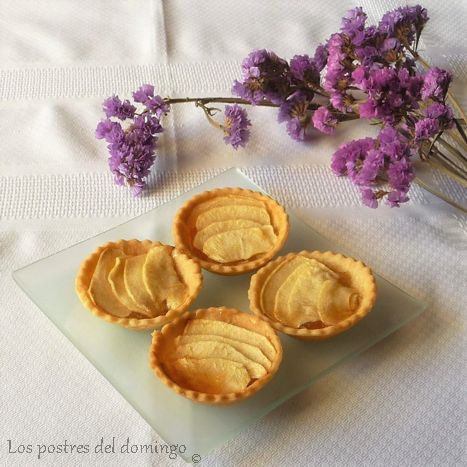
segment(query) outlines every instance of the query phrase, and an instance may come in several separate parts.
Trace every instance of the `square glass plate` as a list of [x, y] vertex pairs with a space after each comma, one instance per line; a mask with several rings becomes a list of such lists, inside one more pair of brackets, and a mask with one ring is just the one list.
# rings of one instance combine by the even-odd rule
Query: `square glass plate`
[[[268, 385], [251, 398], [229, 406], [209, 406], [195, 403], [178, 395], [162, 384], [148, 366], [148, 351], [152, 333], [127, 330], [99, 319], [85, 309], [74, 291], [75, 276], [82, 260], [98, 246], [108, 241], [133, 238], [158, 240], [172, 245], [171, 226], [173, 217], [178, 208], [194, 194], [213, 188], [232, 186], [263, 191], [237, 169], [231, 169], [171, 201], [127, 222], [14, 272], [14, 279], [32, 300], [127, 400], [168, 444], [186, 445], [186, 452], [180, 455], [189, 462], [194, 454], [203, 456], [214, 447], [228, 440], [245, 427], [266, 414], [291, 397], [311, 385], [338, 365], [368, 348], [418, 315], [425, 309], [425, 305], [377, 275], [378, 297], [373, 311], [352, 329], [327, 341], [317, 342], [303, 342], [281, 334], [284, 356], [280, 369]], [[220, 276], [203, 271], [205, 283], [201, 293], [191, 308], [226, 305], [245, 311], [249, 309], [247, 295], [251, 274], [231, 277]], [[291, 251], [310, 250], [330, 250], [345, 253], [336, 245], [320, 235], [290, 212], [290, 236], [281, 254]]]

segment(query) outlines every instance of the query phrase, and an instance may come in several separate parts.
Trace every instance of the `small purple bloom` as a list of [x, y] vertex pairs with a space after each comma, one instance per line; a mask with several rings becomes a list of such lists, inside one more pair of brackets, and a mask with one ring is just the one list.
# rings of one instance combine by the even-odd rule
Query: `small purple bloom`
[[341, 31], [352, 39], [360, 35], [364, 31], [365, 27], [365, 23], [367, 18], [366, 14], [361, 7], [356, 7], [356, 8], [349, 10], [343, 18], [342, 21]]
[[400, 203], [408, 201], [407, 193], [410, 187], [410, 184], [415, 177], [413, 166], [407, 157], [402, 157], [401, 159], [390, 163], [387, 172], [389, 184], [395, 189], [387, 196], [387, 203], [392, 207], [398, 207]]
[[398, 130], [391, 126], [387, 125], [379, 132], [377, 139], [379, 146], [381, 152], [385, 154], [389, 160], [398, 160], [402, 157], [408, 156], [409, 147], [406, 140]]
[[384, 40], [380, 50], [384, 53], [391, 51], [399, 51], [400, 49], [401, 44], [400, 44], [399, 40], [393, 37], [389, 37]]
[[387, 204], [391, 207], [400, 207], [400, 203], [408, 202], [409, 198], [407, 195], [407, 191], [405, 190], [394, 190], [389, 193], [386, 198]]
[[454, 124], [453, 116], [453, 112], [450, 106], [439, 102], [435, 102], [426, 109], [425, 113], [428, 118], [437, 120], [442, 128], [444, 129], [448, 128], [452, 128]]
[[112, 143], [122, 139], [124, 136], [124, 132], [120, 123], [118, 122], [114, 122], [109, 119], [105, 119], [98, 123], [95, 133], [96, 139], [105, 139], [108, 143]]
[[224, 140], [226, 144], [231, 144], [235, 150], [240, 146], [244, 147], [248, 140], [250, 135], [250, 132], [248, 128], [252, 124], [248, 118], [246, 110], [241, 107], [237, 104], [224, 106], [226, 107], [224, 112], [225, 118], [223, 127], [224, 129]]
[[427, 10], [419, 5], [412, 7], [400, 7], [384, 14], [378, 26], [379, 31], [391, 37], [395, 37], [404, 45], [410, 45], [414, 40], [418, 38], [424, 26], [428, 20]]
[[377, 177], [381, 171], [384, 167], [385, 161], [385, 155], [383, 152], [376, 149], [369, 149], [367, 154], [362, 163], [360, 169], [358, 173], [353, 180], [356, 185], [367, 187], [374, 184]]
[[415, 137], [417, 141], [428, 139], [436, 135], [440, 130], [439, 121], [435, 119], [431, 118], [426, 118], [421, 120], [420, 120], [415, 123]]
[[154, 86], [147, 84], [141, 86], [138, 90], [133, 93], [133, 98], [135, 102], [144, 103], [151, 98], [154, 97]]
[[242, 62], [242, 66], [243, 82], [235, 80], [233, 85], [232, 92], [242, 98], [247, 100], [253, 104], [256, 104], [265, 99], [267, 99], [276, 104], [281, 104], [290, 92], [290, 83], [289, 66], [287, 62], [272, 52], [264, 49], [251, 52]]
[[141, 135], [147, 135], [151, 136], [163, 132], [163, 128], [160, 123], [160, 120], [155, 116], [149, 115], [145, 114], [147, 115], [138, 116], [134, 118], [133, 128], [141, 131]]
[[299, 83], [302, 82], [306, 85], [305, 86], [313, 88], [319, 85], [320, 78], [320, 74], [313, 61], [308, 55], [295, 55], [290, 61], [290, 72], [294, 81]]
[[309, 96], [304, 93], [297, 91], [288, 98], [279, 108], [278, 120], [280, 123], [287, 122], [287, 132], [294, 140], [303, 141], [306, 135], [306, 129], [310, 121], [308, 107], [311, 101]]
[[136, 108], [127, 100], [122, 102], [119, 97], [115, 95], [104, 100], [103, 109], [107, 117], [107, 118], [114, 117], [119, 119], [124, 120], [128, 118], [133, 118]]
[[138, 90], [133, 93], [133, 97], [136, 102], [144, 104], [147, 109], [152, 113], [159, 119], [165, 114], [169, 113], [170, 107], [162, 97], [158, 95], [154, 95], [154, 86], [146, 84], [141, 86]]
[[326, 107], [322, 106], [315, 110], [312, 117], [313, 126], [320, 131], [326, 134], [330, 134], [334, 133], [337, 125], [338, 121]]
[[346, 66], [344, 61], [347, 56], [344, 50], [344, 39], [343, 35], [339, 33], [335, 33], [329, 38], [327, 45], [328, 54], [327, 69], [323, 82], [324, 89], [328, 91], [342, 91], [346, 89], [348, 85], [348, 81], [352, 70]]
[[355, 140], [342, 144], [332, 156], [331, 167], [335, 174], [339, 176], [348, 175], [348, 170], [353, 168], [357, 165], [361, 164], [361, 161], [366, 157], [369, 150], [374, 148], [375, 142], [374, 138], [363, 138], [365, 139]]
[[367, 187], [364, 187], [360, 189], [363, 203], [368, 207], [375, 209], [378, 207], [378, 202], [374, 192], [371, 188]]
[[452, 79], [452, 74], [445, 70], [435, 67], [428, 70], [424, 77], [423, 86], [421, 90], [421, 96], [424, 101], [430, 98], [441, 101], [445, 98], [447, 91]]
[[327, 46], [320, 44], [316, 49], [314, 54], [313, 61], [314, 64], [318, 72], [322, 71], [326, 65], [328, 57], [328, 53]]
[[361, 118], [372, 119], [372, 118], [376, 118], [378, 116], [377, 105], [377, 104], [374, 100], [369, 98], [367, 101], [359, 105], [359, 113]]
[[352, 96], [348, 94], [339, 92], [338, 91], [330, 94], [330, 102], [333, 107], [338, 110], [344, 113], [352, 112], [352, 104], [354, 100]]
[[170, 111], [170, 107], [162, 97], [158, 95], [150, 98], [145, 102], [146, 109], [148, 109], [159, 119]]
[[352, 77], [353, 83], [360, 86], [363, 85], [364, 80], [367, 78], [367, 71], [366, 67], [362, 66], [357, 66], [353, 72], [352, 73]]

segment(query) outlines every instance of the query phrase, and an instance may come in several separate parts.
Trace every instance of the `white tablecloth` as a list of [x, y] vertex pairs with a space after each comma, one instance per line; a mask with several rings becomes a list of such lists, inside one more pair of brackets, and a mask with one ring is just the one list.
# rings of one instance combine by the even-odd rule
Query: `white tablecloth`
[[[169, 117], [149, 195], [134, 200], [125, 189], [114, 186], [107, 168], [105, 146], [92, 136], [103, 98], [115, 92], [123, 97], [143, 83], [152, 81], [163, 96], [229, 95], [232, 79], [239, 76], [239, 62], [252, 48], [267, 47], [288, 58], [297, 53], [309, 52], [339, 26], [339, 19], [352, 2], [237, 0], [233, 2], [172, 0], [110, 1], [15, 0], [2, 2], [0, 13], [0, 362], [0, 465], [184, 465], [163, 455], [93, 454], [48, 454], [38, 461], [36, 444], [95, 444], [103, 437], [143, 444], [163, 441], [96, 370], [13, 283], [10, 271], [64, 248], [160, 204], [229, 167], [236, 166], [324, 234], [413, 295], [431, 303], [425, 314], [288, 402], [203, 459], [203, 465], [457, 465], [466, 464], [466, 371], [467, 217], [417, 187], [411, 191], [411, 203], [399, 209], [380, 208], [376, 211], [361, 207], [357, 193], [347, 180], [336, 179], [328, 169], [329, 156], [341, 141], [372, 133], [368, 125], [349, 124], [333, 138], [321, 137], [303, 145], [290, 140], [269, 109], [254, 109], [249, 113], [255, 124], [249, 148], [235, 152], [223, 144], [220, 134], [207, 124], [200, 110], [187, 105], [177, 107]], [[421, 49], [431, 62], [451, 68], [456, 74], [455, 90], [466, 104], [467, 50], [465, 46], [466, 2], [425, 1], [432, 19], [424, 32]], [[405, 1], [360, 1], [374, 22], [389, 8]], [[15, 451], [20, 444], [33, 444], [34, 453], [10, 453], [7, 439]], [[453, 197], [465, 197], [465, 192], [453, 191]]]

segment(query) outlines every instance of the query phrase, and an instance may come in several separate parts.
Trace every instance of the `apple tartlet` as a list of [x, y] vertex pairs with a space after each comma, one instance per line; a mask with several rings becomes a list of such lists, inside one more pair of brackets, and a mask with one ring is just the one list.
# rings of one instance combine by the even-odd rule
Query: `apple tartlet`
[[80, 299], [84, 306], [97, 316], [108, 321], [128, 328], [139, 329], [150, 329], [164, 324], [183, 313], [198, 295], [202, 284], [202, 276], [199, 263], [171, 246], [147, 240], [122, 240], [115, 242], [110, 242], [100, 247], [86, 258], [81, 265], [76, 280], [75, 288]]
[[212, 272], [227, 275], [241, 274], [259, 268], [270, 260], [282, 247], [286, 241], [289, 229], [288, 217], [283, 207], [270, 197], [258, 192], [239, 188], [223, 188], [205, 192], [195, 196], [185, 203], [176, 214], [173, 227], [173, 234], [176, 247], [181, 250], [198, 259], [202, 267]]
[[257, 315], [265, 319], [276, 329], [292, 336], [310, 340], [327, 338], [349, 329], [370, 312], [376, 300], [376, 284], [371, 270], [360, 261], [331, 252], [304, 251], [277, 258], [262, 268], [252, 277], [248, 294], [251, 310]]
[[229, 308], [215, 308], [201, 309], [194, 312], [187, 312], [162, 328], [159, 332], [154, 330], [149, 354], [150, 366], [162, 382], [179, 394], [192, 400], [210, 404], [228, 404], [250, 397], [264, 386], [275, 374], [282, 359], [282, 349], [280, 341], [274, 329], [265, 321], [253, 315]]

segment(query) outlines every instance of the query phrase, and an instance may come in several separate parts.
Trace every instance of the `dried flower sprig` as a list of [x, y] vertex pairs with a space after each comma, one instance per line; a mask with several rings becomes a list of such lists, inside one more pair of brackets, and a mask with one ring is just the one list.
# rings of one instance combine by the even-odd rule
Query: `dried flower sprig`
[[[249, 138], [251, 124], [243, 105], [278, 107], [278, 122], [285, 123], [287, 132], [294, 140], [303, 141], [315, 129], [326, 134], [333, 134], [340, 122], [363, 118], [382, 127], [377, 137], [358, 140], [341, 145], [332, 156], [331, 167], [336, 175], [349, 177], [360, 189], [363, 202], [374, 209], [383, 198], [389, 206], [397, 206], [407, 201], [409, 188], [415, 178], [414, 159], [430, 160], [435, 159], [440, 166], [464, 183], [467, 179], [467, 139], [464, 129], [466, 122], [464, 112], [448, 92], [453, 75], [436, 67], [430, 68], [417, 52], [420, 35], [428, 19], [427, 10], [418, 5], [413, 7], [402, 7], [385, 13], [378, 25], [366, 26], [367, 16], [361, 7], [350, 10], [343, 19], [340, 31], [331, 35], [327, 42], [318, 46], [313, 55], [296, 55], [288, 61], [265, 49], [252, 51], [242, 62], [242, 78], [233, 82], [232, 92], [236, 97], [192, 98], [163, 98], [156, 94], [153, 86], [145, 85], [133, 93], [133, 103], [114, 96], [105, 100], [103, 108], [106, 118], [97, 126], [96, 137], [107, 140], [110, 157], [109, 164], [117, 183], [130, 185], [135, 195], [140, 194], [155, 158], [158, 136], [163, 130], [161, 121], [172, 105], [191, 102], [202, 109], [211, 124], [223, 131], [224, 141], [236, 149], [245, 146]], [[221, 110], [211, 104], [225, 104], [223, 121], [217, 121], [216, 114]], [[452, 108], [445, 103], [448, 97], [461, 118], [455, 120]], [[417, 67], [417, 61], [428, 69], [424, 74]], [[454, 144], [444, 136], [445, 131], [455, 140]]]

